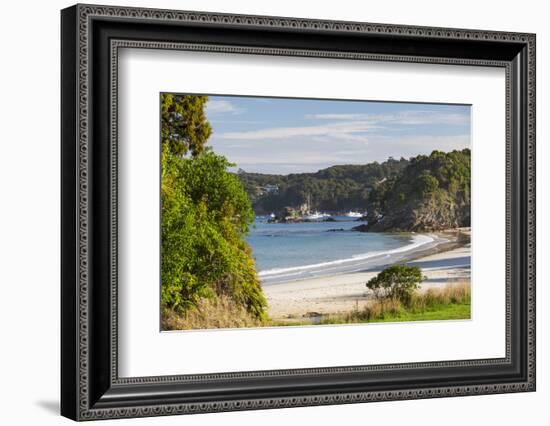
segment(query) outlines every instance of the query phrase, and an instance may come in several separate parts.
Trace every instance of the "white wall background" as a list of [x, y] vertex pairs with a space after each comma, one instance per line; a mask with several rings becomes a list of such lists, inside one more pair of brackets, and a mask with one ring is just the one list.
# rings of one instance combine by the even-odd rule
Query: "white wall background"
[[[59, 163], [59, 10], [73, 3], [61, 0], [12, 2], [2, 4], [0, 88], [0, 323], [1, 330], [0, 363], [0, 416], [3, 424], [69, 424], [68, 420], [58, 416], [59, 392], [59, 186], [60, 182]], [[550, 258], [550, 228], [545, 218], [550, 216], [550, 201], [545, 187], [550, 186], [550, 169], [543, 164], [550, 154], [547, 143], [550, 127], [544, 118], [550, 114], [548, 77], [550, 73], [550, 34], [544, 2], [535, 0], [513, 1], [506, 0], [445, 2], [434, 0], [397, 0], [385, 2], [290, 0], [264, 1], [240, 0], [151, 0], [115, 1], [103, 0], [104, 4], [242, 13], [435, 26], [537, 32], [538, 180], [538, 389], [536, 393], [426, 400], [202, 415], [178, 417], [108, 421], [101, 424], [119, 424], [256, 425], [303, 424], [329, 425], [351, 423], [464, 426], [489, 421], [493, 424], [512, 425], [525, 423], [544, 424], [548, 414], [547, 404], [550, 399], [550, 308], [550, 293], [546, 286], [550, 276], [545, 260]]]

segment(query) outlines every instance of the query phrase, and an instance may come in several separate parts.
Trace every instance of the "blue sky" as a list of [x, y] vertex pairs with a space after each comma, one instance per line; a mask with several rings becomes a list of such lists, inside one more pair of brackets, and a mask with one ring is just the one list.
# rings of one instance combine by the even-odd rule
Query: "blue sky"
[[220, 96], [209, 96], [206, 113], [213, 129], [209, 144], [216, 152], [225, 156], [238, 167], [250, 172], [281, 174], [311, 172], [334, 165], [347, 164], [364, 164], [375, 161], [381, 162], [391, 157], [397, 158], [428, 154], [436, 149], [446, 151], [470, 147], [470, 106], [458, 105], [322, 100]]

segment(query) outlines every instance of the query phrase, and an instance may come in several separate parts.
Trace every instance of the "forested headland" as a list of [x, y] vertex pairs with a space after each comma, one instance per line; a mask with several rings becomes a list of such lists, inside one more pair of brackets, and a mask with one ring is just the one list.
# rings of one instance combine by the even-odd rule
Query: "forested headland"
[[307, 202], [309, 209], [336, 214], [351, 211], [367, 212], [366, 223], [361, 229], [367, 231], [424, 231], [470, 226], [470, 149], [447, 152], [434, 151], [429, 155], [421, 155], [407, 159], [402, 158], [398, 160], [391, 158], [381, 163], [375, 162], [363, 165], [338, 165], [311, 173], [280, 175], [250, 173], [240, 170], [238, 174], [253, 204], [254, 211], [259, 215], [276, 213], [288, 207], [297, 208]]
[[449, 152], [433, 151], [429, 156], [421, 155], [412, 158], [399, 176], [374, 187], [370, 194], [369, 211], [367, 217], [367, 231], [434, 231], [452, 228], [465, 227], [470, 227], [471, 185], [471, 149], [464, 149]]

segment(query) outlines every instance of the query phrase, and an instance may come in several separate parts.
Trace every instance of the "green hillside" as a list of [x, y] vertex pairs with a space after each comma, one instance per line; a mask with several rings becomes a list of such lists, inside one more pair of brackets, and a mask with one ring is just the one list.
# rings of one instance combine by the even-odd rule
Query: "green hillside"
[[363, 165], [338, 165], [312, 173], [277, 175], [250, 173], [240, 170], [238, 174], [252, 203], [254, 211], [258, 215], [280, 212], [287, 207], [298, 208], [306, 203], [311, 211], [316, 210], [335, 214], [350, 211], [368, 211], [367, 224], [360, 230], [373, 231], [418, 231], [470, 226], [470, 149], [449, 152], [433, 151], [429, 156], [421, 155], [408, 159], [390, 159], [382, 163], [375, 162]]
[[238, 174], [252, 202], [255, 213], [259, 215], [280, 211], [286, 207], [298, 207], [307, 202], [311, 210], [337, 213], [352, 210], [359, 210], [364, 211], [367, 207], [370, 192], [379, 182], [399, 176], [409, 162], [404, 159], [396, 160], [391, 158], [383, 163], [374, 162], [364, 165], [338, 165], [327, 168], [314, 173], [307, 173], [283, 175], [273, 175], [254, 173], [247, 173], [241, 170]]

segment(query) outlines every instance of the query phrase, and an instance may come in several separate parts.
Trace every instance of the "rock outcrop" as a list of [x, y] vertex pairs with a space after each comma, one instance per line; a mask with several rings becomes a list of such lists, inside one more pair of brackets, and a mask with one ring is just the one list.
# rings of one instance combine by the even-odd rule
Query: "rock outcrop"
[[453, 200], [429, 199], [405, 205], [388, 212], [384, 215], [380, 215], [374, 216], [369, 219], [367, 224], [360, 225], [352, 229], [362, 232], [410, 231], [415, 232], [436, 231], [446, 229], [470, 226], [470, 211], [469, 206], [458, 206]]
[[433, 231], [470, 226], [470, 149], [465, 150], [446, 153], [435, 151], [429, 156], [419, 156], [413, 159], [398, 179], [383, 184], [376, 188], [373, 203], [369, 206], [365, 224], [352, 228], [360, 232], [397, 232], [401, 231], [418, 232]]

